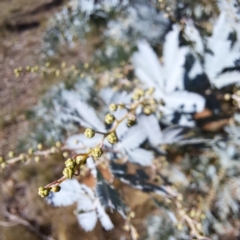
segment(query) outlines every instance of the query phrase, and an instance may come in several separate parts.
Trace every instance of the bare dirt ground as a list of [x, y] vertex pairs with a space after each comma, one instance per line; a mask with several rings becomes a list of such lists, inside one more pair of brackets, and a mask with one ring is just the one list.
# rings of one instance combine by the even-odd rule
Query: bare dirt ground
[[20, 135], [26, 132], [28, 128], [28, 123], [25, 119], [24, 112], [32, 107], [36, 102], [39, 96], [39, 93], [50, 83], [45, 81], [38, 76], [31, 74], [16, 78], [13, 71], [16, 67], [24, 67], [28, 65], [34, 66], [39, 63], [41, 50], [42, 35], [46, 27], [46, 22], [55, 12], [59, 10], [65, 1], [61, 0], [1, 0], [0, 3], [0, 154], [6, 154], [9, 150], [13, 150], [16, 144], [16, 141]]

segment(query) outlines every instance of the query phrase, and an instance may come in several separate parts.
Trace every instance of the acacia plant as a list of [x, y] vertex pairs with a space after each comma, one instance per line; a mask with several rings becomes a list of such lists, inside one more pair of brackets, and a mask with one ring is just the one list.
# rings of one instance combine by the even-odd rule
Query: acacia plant
[[[124, 229], [130, 233], [132, 239], [220, 239], [227, 236], [239, 237], [240, 233], [236, 226], [240, 223], [239, 214], [240, 165], [239, 136], [239, 84], [240, 80], [239, 65], [240, 50], [239, 1], [218, 0], [217, 5], [205, 5], [200, 0], [191, 4], [186, 1], [173, 5], [164, 1], [126, 6], [123, 2], [117, 3], [109, 10], [108, 0], [99, 3], [87, 2], [92, 7], [80, 8], [86, 3], [82, 1], [72, 7], [70, 20], [64, 12], [57, 17], [58, 26], [54, 25], [48, 30], [48, 45], [45, 50], [47, 54], [53, 54], [57, 45], [49, 52], [55, 38], [59, 45], [66, 40], [73, 45], [77, 33], [81, 33], [79, 39], [86, 31], [87, 25], [76, 23], [77, 19], [82, 23], [88, 24], [94, 16], [100, 16], [108, 22], [102, 30], [107, 42], [95, 56], [116, 59], [116, 49], [126, 44], [126, 56], [130, 54], [130, 60], [125, 61], [109, 70], [102, 70], [99, 59], [79, 68], [63, 63], [59, 69], [49, 67], [48, 63], [34, 70], [47, 74], [51, 72], [57, 76], [65, 76], [70, 73], [79, 77], [72, 90], [67, 90], [60, 84], [54, 92], [54, 101], [50, 116], [53, 126], [79, 132], [70, 135], [50, 149], [44, 149], [42, 144], [36, 145], [36, 149], [30, 148], [27, 153], [1, 160], [2, 168], [24, 159], [38, 161], [52, 153], [61, 153], [65, 159], [65, 165], [60, 178], [39, 188], [38, 194], [56, 207], [77, 203], [76, 216], [80, 225], [87, 231], [93, 230], [99, 220], [105, 231], [115, 228], [107, 211], [117, 211], [125, 221]], [[139, 236], [133, 222], [135, 212], [128, 207], [118, 181], [149, 194], [149, 201], [153, 201], [159, 211], [156, 215], [150, 217], [146, 225], [147, 237]], [[150, 14], [144, 21], [145, 26], [151, 26], [151, 19], [158, 19], [159, 26], [146, 32], [136, 21], [141, 14]], [[95, 182], [90, 186], [83, 184], [80, 179], [88, 174]], [[82, 90], [94, 91], [97, 102], [94, 109], [92, 98]], [[117, 20], [126, 17], [126, 11], [130, 11], [124, 29]], [[22, 69], [16, 69], [14, 73], [18, 76], [24, 73]], [[132, 29], [131, 36], [130, 41], [126, 29]], [[118, 28], [117, 37], [112, 33]], [[56, 39], [56, 34], [65, 37]], [[70, 26], [65, 31], [64, 24]], [[129, 173], [130, 166], [134, 171]]]

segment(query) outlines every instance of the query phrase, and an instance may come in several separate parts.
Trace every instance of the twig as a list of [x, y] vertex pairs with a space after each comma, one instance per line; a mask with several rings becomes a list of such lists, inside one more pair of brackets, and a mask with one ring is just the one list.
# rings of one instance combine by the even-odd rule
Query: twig
[[11, 221], [16, 224], [20, 224], [24, 226], [30, 230], [32, 232], [37, 235], [40, 239], [45, 240], [55, 240], [51, 237], [49, 237], [44, 235], [38, 230], [27, 221], [17, 216], [10, 213], [6, 210], [2, 212], [4, 213], [3, 214]]

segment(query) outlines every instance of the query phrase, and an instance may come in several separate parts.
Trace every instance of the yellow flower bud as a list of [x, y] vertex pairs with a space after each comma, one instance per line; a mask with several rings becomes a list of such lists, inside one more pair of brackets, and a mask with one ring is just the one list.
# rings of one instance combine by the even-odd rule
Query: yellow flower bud
[[14, 157], [14, 152], [12, 151], [11, 150], [8, 154], [8, 155], [10, 158]]
[[72, 168], [73, 169], [76, 165], [76, 163], [74, 159], [68, 158], [65, 162], [66, 167], [68, 168]]
[[82, 165], [86, 164], [87, 156], [85, 155], [80, 155], [76, 157], [76, 162], [78, 165]]
[[42, 150], [43, 146], [41, 143], [38, 143], [37, 148], [38, 150]]
[[224, 100], [227, 101], [229, 101], [231, 98], [231, 94], [227, 93], [224, 95]]
[[124, 104], [123, 103], [119, 103], [118, 106], [119, 109], [123, 109], [124, 108]]
[[6, 163], [4, 162], [1, 163], [1, 168], [4, 169], [6, 168]]
[[183, 230], [183, 225], [179, 223], [176, 225], [176, 226], [179, 231]]
[[49, 67], [50, 66], [50, 62], [46, 62], [45, 65], [45, 67]]
[[34, 151], [33, 148], [29, 148], [28, 150], [28, 154], [31, 155], [32, 155]]
[[72, 168], [66, 168], [63, 170], [63, 174], [66, 178], [71, 179], [73, 177], [74, 171]]
[[20, 158], [23, 162], [26, 158], [25, 153], [24, 155], [23, 153], [19, 155]]
[[84, 134], [87, 138], [91, 138], [94, 137], [95, 133], [95, 131], [93, 129], [87, 128], [84, 133]]
[[127, 122], [127, 126], [130, 127], [136, 124], [136, 120], [132, 119], [128, 119]]
[[129, 214], [130, 219], [131, 218], [135, 218], [136, 215], [135, 212], [131, 211]]
[[61, 189], [61, 187], [59, 186], [53, 186], [51, 189], [52, 192], [59, 192]]
[[140, 94], [135, 92], [132, 96], [132, 99], [135, 100], [139, 100], [141, 96]]
[[50, 189], [49, 188], [39, 187], [38, 192], [38, 193], [41, 197], [45, 197], [49, 195]]
[[57, 148], [60, 148], [61, 146], [62, 145], [60, 141], [57, 141], [55, 144]]
[[114, 122], [115, 118], [112, 114], [107, 114], [105, 117], [105, 122], [108, 124], [112, 124]]
[[67, 153], [69, 152], [63, 152], [63, 157], [66, 158], [67, 158], [69, 154]]
[[143, 113], [146, 115], [150, 115], [152, 112], [150, 107], [149, 106], [145, 106], [143, 109]]
[[55, 147], [51, 147], [51, 153], [56, 153], [56, 148]]
[[95, 147], [92, 151], [92, 155], [93, 157], [98, 158], [102, 156], [103, 152], [99, 147]]
[[58, 77], [60, 76], [60, 71], [58, 70], [55, 71], [55, 76]]
[[37, 164], [40, 160], [40, 157], [39, 156], [35, 156], [34, 160]]
[[111, 103], [109, 107], [109, 110], [112, 111], [116, 111], [117, 109], [117, 105], [113, 103]]
[[61, 65], [62, 68], [65, 68], [66, 66], [66, 62], [62, 62]]
[[113, 133], [110, 133], [107, 137], [108, 142], [112, 144], [114, 144], [118, 142], [118, 140], [117, 136], [115, 132], [111, 132]]
[[155, 89], [152, 87], [146, 90], [146, 95], [152, 95], [154, 93]]
[[26, 66], [26, 71], [30, 71], [30, 66]]

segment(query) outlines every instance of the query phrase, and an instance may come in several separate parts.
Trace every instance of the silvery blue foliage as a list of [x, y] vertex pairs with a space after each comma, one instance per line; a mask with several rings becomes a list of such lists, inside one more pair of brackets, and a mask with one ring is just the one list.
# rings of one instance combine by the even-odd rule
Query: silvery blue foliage
[[100, 203], [93, 190], [87, 187], [86, 185], [80, 184], [77, 180], [73, 179], [74, 180], [66, 180], [60, 184], [62, 190], [58, 193], [53, 193], [47, 198], [48, 203], [52, 204], [57, 207], [62, 206], [68, 206], [77, 203], [77, 207], [76, 214], [78, 221], [82, 228], [86, 231], [92, 231], [95, 226], [98, 220], [100, 221], [102, 225], [105, 230], [110, 230], [114, 227], [109, 217]]

